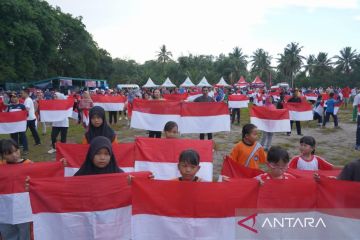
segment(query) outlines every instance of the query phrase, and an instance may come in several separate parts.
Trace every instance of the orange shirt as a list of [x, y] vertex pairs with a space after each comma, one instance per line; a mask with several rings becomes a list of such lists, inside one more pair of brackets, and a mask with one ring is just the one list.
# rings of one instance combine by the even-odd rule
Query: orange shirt
[[[256, 144], [254, 144], [251, 146], [245, 145], [242, 141], [235, 145], [230, 155], [233, 160], [239, 164], [244, 166], [245, 165], [248, 158], [254, 148], [255, 148]], [[255, 169], [259, 169], [259, 163], [266, 163], [266, 154], [263, 148], [264, 147], [260, 147], [253, 156], [250, 160], [249, 163], [248, 167], [251, 168]]]
[[[14, 163], [12, 164], [22, 164], [33, 163], [31, 160], [27, 159], [23, 160], [22, 162]], [[0, 165], [1, 165], [4, 164], [2, 165], [8, 164], [6, 161], [2, 160], [0, 160]]]

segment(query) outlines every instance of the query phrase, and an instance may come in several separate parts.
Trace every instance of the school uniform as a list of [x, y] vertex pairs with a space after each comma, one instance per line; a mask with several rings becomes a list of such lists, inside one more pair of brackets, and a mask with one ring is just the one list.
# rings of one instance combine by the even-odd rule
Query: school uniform
[[234, 161], [243, 166], [255, 169], [259, 169], [259, 164], [262, 163], [266, 163], [266, 154], [263, 147], [258, 143], [254, 143], [253, 145], [247, 145], [242, 141], [237, 144], [236, 144], [231, 153], [230, 156]]
[[310, 170], [314, 171], [321, 170], [333, 170], [334, 166], [330, 163], [328, 162], [324, 159], [318, 156], [314, 155], [311, 156], [313, 157], [309, 160], [306, 160], [301, 157], [302, 156], [297, 156], [292, 159], [289, 164], [289, 168], [297, 169], [302, 170]]

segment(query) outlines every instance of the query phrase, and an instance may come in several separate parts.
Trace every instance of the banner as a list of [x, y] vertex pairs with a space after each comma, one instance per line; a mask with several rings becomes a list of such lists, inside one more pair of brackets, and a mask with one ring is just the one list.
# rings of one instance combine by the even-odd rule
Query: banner
[[228, 104], [229, 108], [248, 108], [249, 100], [249, 98], [245, 95], [229, 95], [228, 98]]
[[0, 112], [0, 134], [8, 134], [20, 132], [24, 132], [26, 131], [27, 123], [27, 111], [17, 111], [15, 112]]
[[18, 224], [32, 221], [32, 213], [30, 204], [29, 193], [25, 191], [25, 180], [28, 175], [31, 179], [58, 176], [63, 176], [64, 173], [62, 164], [58, 162], [41, 162], [43, 163], [21, 164], [9, 164], [0, 166], [0, 223], [11, 224]]
[[139, 100], [135, 99], [133, 105], [131, 123], [131, 127], [140, 129], [156, 131], [163, 131], [165, 124], [169, 121], [173, 121], [177, 123], [179, 127], [179, 132], [184, 133], [210, 133], [224, 131], [230, 131], [230, 118], [229, 111], [225, 103], [221, 102], [189, 102], [167, 101], [149, 101]]
[[126, 97], [122, 96], [101, 95], [100, 95], [92, 95], [91, 97], [94, 106], [98, 106], [102, 107], [105, 111], [123, 111], [124, 109], [124, 105], [126, 101]]
[[40, 118], [41, 122], [52, 122], [63, 121], [65, 118], [72, 117], [74, 101], [75, 100], [71, 97], [68, 98], [64, 100], [40, 100], [39, 102]]
[[140, 138], [136, 138], [135, 143], [135, 171], [151, 171], [156, 179], [161, 179], [165, 180], [174, 179], [180, 176], [178, 169], [179, 157], [181, 152], [188, 149], [192, 149], [198, 152], [200, 156], [200, 169], [197, 175], [205, 181], [212, 181], [213, 171], [213, 151], [212, 153], [213, 146], [213, 142], [208, 140], [175, 139]]
[[[93, 239], [130, 239], [131, 233], [131, 208], [132, 196], [127, 173], [120, 174], [110, 174], [94, 175], [65, 178], [61, 177], [30, 180], [30, 195], [34, 226], [34, 237], [38, 240], [47, 239], [57, 240], [70, 239], [74, 240]], [[149, 172], [146, 173], [132, 173], [133, 178], [148, 178]]]
[[[56, 145], [56, 160], [60, 162], [60, 159], [65, 158], [68, 165], [65, 168], [64, 176], [73, 176], [79, 169], [85, 160], [87, 152], [89, 148], [89, 144], [69, 144], [58, 142]], [[114, 154], [118, 165], [123, 171], [128, 172], [134, 172], [134, 162], [135, 156], [134, 158], [135, 143], [117, 143], [112, 145]]]
[[284, 108], [289, 110], [289, 112], [290, 120], [299, 121], [306, 121], [313, 120], [313, 110], [311, 104], [307, 103], [309, 102], [302, 101], [301, 103], [296, 103], [290, 102], [284, 103]]
[[290, 122], [289, 111], [286, 109], [273, 109], [266, 107], [252, 106], [250, 110], [250, 122], [255, 125], [256, 125], [258, 129], [267, 132], [289, 132], [291, 131]]

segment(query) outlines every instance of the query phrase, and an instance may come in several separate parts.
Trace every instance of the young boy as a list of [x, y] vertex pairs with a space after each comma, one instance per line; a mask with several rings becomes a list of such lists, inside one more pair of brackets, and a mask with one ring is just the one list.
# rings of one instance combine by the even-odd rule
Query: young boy
[[200, 157], [198, 153], [194, 150], [190, 149], [189, 150], [185, 150], [180, 154], [179, 158], [178, 169], [181, 175], [182, 176], [175, 179], [173, 180], [182, 181], [187, 181], [198, 182], [203, 181], [202, 179], [196, 176], [196, 175], [200, 168], [199, 164], [200, 162]]
[[338, 119], [337, 115], [334, 111], [335, 109], [335, 105], [341, 102], [341, 100], [334, 100], [334, 94], [332, 91], [329, 95], [330, 98], [327, 100], [326, 104], [327, 106], [325, 114], [325, 119], [323, 122], [322, 126], [325, 127], [326, 123], [329, 122], [330, 118], [330, 114], [333, 117], [334, 121], [334, 127], [337, 128], [338, 126]]
[[264, 150], [261, 144], [257, 143], [257, 136], [258, 132], [257, 127], [253, 124], [245, 124], [242, 130], [242, 141], [235, 145], [230, 155], [233, 160], [239, 164], [249, 168], [258, 169], [260, 164], [266, 163], [266, 155]]
[[255, 177], [258, 180], [262, 183], [266, 181], [266, 180], [275, 179], [294, 179], [296, 178], [292, 175], [285, 172], [288, 168], [289, 159], [289, 155], [287, 151], [284, 149], [280, 147], [271, 147], [268, 153], [267, 158], [267, 162], [268, 172], [266, 173], [261, 174]]

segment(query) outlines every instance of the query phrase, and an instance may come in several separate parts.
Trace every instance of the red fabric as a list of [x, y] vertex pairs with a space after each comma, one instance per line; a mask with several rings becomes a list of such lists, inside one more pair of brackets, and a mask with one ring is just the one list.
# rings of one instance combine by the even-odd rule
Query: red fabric
[[284, 120], [289, 119], [289, 111], [286, 109], [272, 109], [267, 107], [261, 106], [252, 106], [250, 110], [250, 117], [256, 117], [261, 119], [276, 120]]
[[27, 111], [18, 111], [14, 112], [0, 112], [0, 124], [3, 123], [18, 122], [25, 121], [27, 118]]
[[264, 173], [264, 171], [257, 169], [249, 168], [236, 163], [236, 162], [232, 160], [228, 155], [224, 159], [222, 167], [221, 174], [222, 175], [232, 178], [252, 178]]

